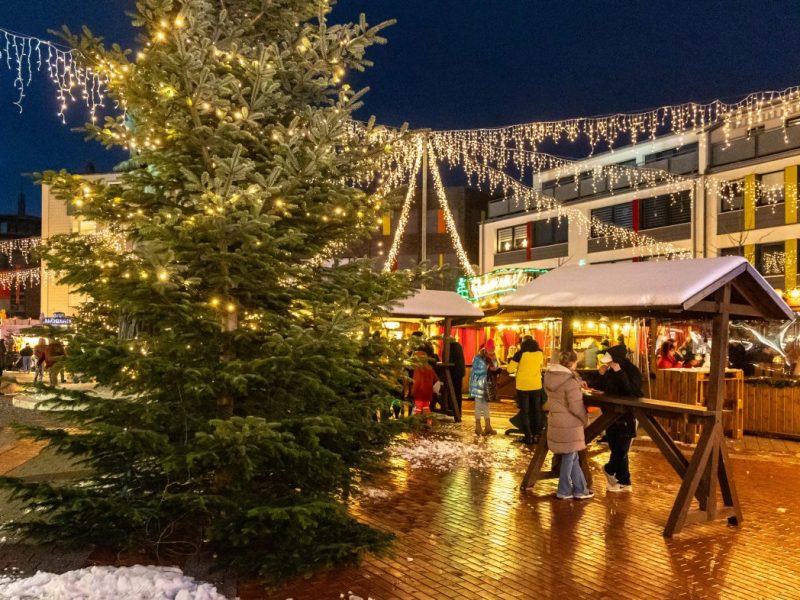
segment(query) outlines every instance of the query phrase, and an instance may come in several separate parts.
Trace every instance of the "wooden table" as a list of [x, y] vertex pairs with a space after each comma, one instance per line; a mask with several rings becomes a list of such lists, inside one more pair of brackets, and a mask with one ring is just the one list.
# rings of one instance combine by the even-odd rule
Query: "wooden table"
[[[735, 488], [731, 483], [732, 478], [731, 465], [724, 442], [721, 419], [721, 411], [713, 411], [703, 406], [646, 398], [619, 397], [596, 394], [586, 394], [584, 400], [586, 405], [602, 408], [602, 414], [586, 428], [585, 437], [587, 445], [597, 437], [623, 414], [632, 413], [682, 480], [677, 496], [664, 530], [664, 536], [669, 537], [680, 532], [686, 524], [726, 517], [731, 524], [738, 524], [743, 519]], [[688, 422], [701, 424], [702, 432], [692, 457], [685, 456], [659, 421], [659, 418], [677, 418], [685, 418]], [[521, 484], [522, 491], [533, 488], [538, 480], [558, 477], [557, 473], [542, 470], [548, 451], [546, 435], [542, 435]], [[699, 510], [689, 510], [693, 497], [698, 498]], [[722, 507], [717, 504], [717, 483], [722, 495]]]

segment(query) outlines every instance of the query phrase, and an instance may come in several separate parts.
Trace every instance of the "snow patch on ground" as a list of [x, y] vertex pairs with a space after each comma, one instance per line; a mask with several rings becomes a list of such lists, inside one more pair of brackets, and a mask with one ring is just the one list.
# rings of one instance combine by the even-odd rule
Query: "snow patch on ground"
[[488, 443], [468, 443], [459, 438], [438, 438], [413, 436], [392, 446], [392, 454], [406, 461], [410, 469], [426, 468], [438, 471], [449, 471], [465, 464], [471, 468], [486, 469], [497, 463], [497, 451]]
[[385, 500], [393, 496], [393, 492], [387, 489], [369, 486], [364, 486], [359, 489], [359, 494], [363, 499], [376, 501]]
[[112, 599], [123, 600], [226, 600], [224, 596], [218, 593], [213, 585], [197, 581], [184, 575], [179, 568], [136, 565], [132, 567], [93, 567], [56, 574], [39, 571], [32, 576], [24, 579], [15, 579], [8, 577], [0, 577], [0, 598], [7, 600], [106, 600]]

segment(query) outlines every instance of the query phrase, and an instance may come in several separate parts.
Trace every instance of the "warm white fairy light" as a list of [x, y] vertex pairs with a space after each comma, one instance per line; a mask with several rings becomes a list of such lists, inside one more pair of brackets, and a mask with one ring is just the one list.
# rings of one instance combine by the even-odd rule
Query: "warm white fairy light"
[[78, 60], [74, 51], [36, 37], [18, 34], [0, 27], [0, 64], [4, 64], [15, 76], [13, 84], [18, 93], [18, 97], [15, 103], [21, 112], [26, 90], [32, 79], [34, 72], [40, 72], [44, 66], [56, 90], [56, 94], [59, 105], [58, 115], [64, 120], [68, 104], [76, 100], [76, 91], [80, 90], [81, 97], [88, 108], [93, 119], [98, 108], [103, 107], [107, 78]]
[[392, 244], [388, 253], [384, 267], [384, 271], [388, 272], [392, 270], [398, 255], [405, 230], [409, 219], [411, 206], [413, 202], [416, 184], [416, 178], [421, 168], [423, 148], [422, 136], [418, 136], [415, 142], [416, 150], [416, 156], [414, 162], [414, 166], [408, 181], [408, 187], [396, 229]]
[[29, 238], [21, 238], [6, 240], [0, 240], [0, 253], [7, 256], [10, 264], [13, 265], [18, 255], [21, 255], [25, 263], [29, 262], [30, 252], [41, 244], [41, 238], [35, 237]]
[[41, 271], [38, 267], [36, 268], [20, 269], [0, 272], [0, 288], [8, 290], [14, 287], [25, 288], [40, 283]]
[[443, 183], [442, 182], [438, 160], [431, 144], [429, 142], [427, 148], [429, 155], [429, 162], [433, 177], [434, 189], [443, 212], [447, 229], [458, 258], [465, 273], [470, 276], [474, 276], [475, 272], [464, 249], [452, 214], [450, 210]]
[[542, 121], [494, 128], [440, 131], [432, 133], [434, 145], [438, 148], [451, 147], [499, 146], [534, 150], [546, 140], [573, 142], [585, 139], [593, 150], [606, 143], [612, 149], [621, 137], [633, 144], [643, 139], [654, 139], [660, 134], [668, 131], [677, 134], [699, 131], [713, 124], [722, 123], [726, 142], [730, 139], [733, 129], [745, 127], [750, 129], [770, 119], [782, 118], [786, 128], [786, 120], [800, 110], [800, 86], [794, 86], [781, 91], [755, 92], [736, 102], [728, 103], [717, 100], [703, 104], [691, 102], [677, 105], [668, 105], [648, 111], [615, 114], [595, 117], [583, 117], [553, 121]]
[[541, 212], [554, 212], [556, 217], [565, 217], [588, 235], [592, 231], [598, 237], [605, 238], [615, 248], [623, 248], [631, 246], [639, 256], [654, 255], [664, 255], [684, 258], [689, 256], [688, 250], [614, 224], [606, 223], [586, 215], [579, 209], [562, 205], [554, 199], [526, 185], [494, 166], [488, 165], [469, 155], [465, 155], [463, 165], [467, 172], [476, 173], [484, 179], [490, 174], [497, 186], [522, 199], [526, 208]]

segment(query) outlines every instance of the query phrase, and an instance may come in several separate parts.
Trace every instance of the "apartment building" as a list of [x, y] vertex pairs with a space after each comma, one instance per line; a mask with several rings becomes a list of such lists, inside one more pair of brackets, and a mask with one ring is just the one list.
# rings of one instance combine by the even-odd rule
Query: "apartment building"
[[[800, 117], [786, 121], [773, 117], [766, 110], [763, 124], [756, 129], [725, 130], [720, 125], [698, 133], [665, 136], [616, 149], [576, 163], [570, 167], [571, 174], [564, 175], [564, 170], [543, 172], [535, 179], [533, 188], [567, 208], [569, 216], [558, 217], [555, 210], [529, 210], [514, 197], [489, 202], [488, 217], [481, 225], [481, 273], [510, 268], [553, 268], [561, 265], [648, 259], [667, 252], [656, 244], [632, 250], [630, 237], [608, 234], [607, 228], [588, 226], [589, 221], [608, 223], [687, 251], [693, 257], [739, 254], [747, 257], [774, 287], [786, 292], [787, 300], [800, 302], [800, 292], [797, 288], [797, 241], [800, 237], [798, 221], [797, 169], [800, 164]], [[645, 185], [635, 171], [626, 171], [640, 183], [632, 186], [625, 169], [658, 169], [660, 175], [650, 171]]]

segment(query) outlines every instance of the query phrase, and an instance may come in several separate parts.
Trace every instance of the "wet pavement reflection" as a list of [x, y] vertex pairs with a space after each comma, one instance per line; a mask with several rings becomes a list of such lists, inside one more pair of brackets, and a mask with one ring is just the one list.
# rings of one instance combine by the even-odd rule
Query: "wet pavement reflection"
[[390, 557], [368, 556], [359, 567], [345, 568], [290, 583], [279, 590], [265, 591], [254, 586], [240, 586], [241, 599], [265, 598], [303, 600], [334, 600], [352, 594], [367, 599], [481, 598], [704, 599], [800, 598], [800, 453], [753, 451], [741, 444], [731, 446], [745, 521], [736, 529], [723, 521], [689, 526], [672, 540], [664, 539], [661, 534], [680, 481], [650, 441], [637, 438], [630, 455], [634, 484], [633, 494], [607, 494], [600, 469], [606, 458], [605, 448], [593, 445], [590, 454], [597, 496], [589, 501], [556, 501], [554, 481], [540, 482], [534, 492], [521, 493], [517, 488], [532, 453], [508, 437], [478, 438], [472, 433], [469, 415], [461, 425], [441, 425], [432, 432], [408, 439], [409, 446], [432, 439], [444, 441], [437, 456], [429, 465], [421, 461], [411, 467], [403, 457], [395, 459], [396, 468], [352, 503], [355, 515], [374, 526], [394, 532], [397, 536]]

